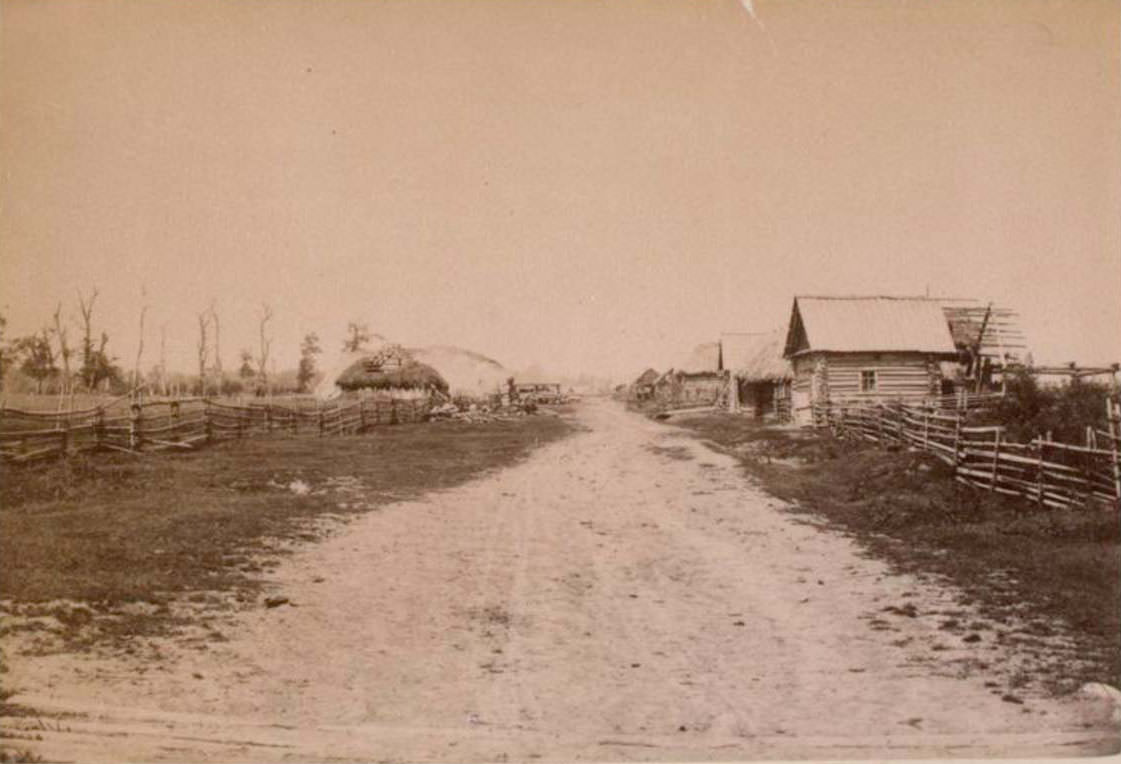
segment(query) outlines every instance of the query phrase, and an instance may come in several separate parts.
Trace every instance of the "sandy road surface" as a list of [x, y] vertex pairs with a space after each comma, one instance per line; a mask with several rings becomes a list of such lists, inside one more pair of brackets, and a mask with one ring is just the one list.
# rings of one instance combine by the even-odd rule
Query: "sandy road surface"
[[158, 645], [168, 659], [151, 671], [135, 660], [65, 656], [14, 660], [12, 682], [29, 690], [18, 701], [78, 715], [57, 722], [35, 749], [52, 758], [79, 760], [357, 760], [710, 759], [1018, 754], [1072, 755], [1106, 750], [1117, 736], [1086, 703], [1027, 696], [1024, 704], [1009, 703], [985, 684], [987, 667], [1016, 659], [1004, 647], [947, 637], [932, 620], [883, 614], [884, 605], [911, 601], [922, 611], [953, 606], [954, 592], [932, 582], [892, 575], [838, 534], [796, 521], [746, 479], [734, 463], [674, 428], [651, 423], [608, 402], [589, 402], [578, 414], [590, 430], [542, 448], [520, 465], [454, 489], [371, 512], [288, 558], [270, 580], [294, 605], [240, 612], [222, 627], [227, 643]]

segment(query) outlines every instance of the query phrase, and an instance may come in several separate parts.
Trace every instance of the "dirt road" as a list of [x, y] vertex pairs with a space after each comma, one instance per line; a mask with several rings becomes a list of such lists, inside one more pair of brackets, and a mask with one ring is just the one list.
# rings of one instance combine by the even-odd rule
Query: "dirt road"
[[872, 756], [1075, 754], [1110, 750], [1117, 738], [1096, 705], [1026, 695], [1008, 700], [985, 682], [1016, 655], [990, 637], [967, 643], [938, 629], [937, 620], [910, 615], [941, 611], [972, 619], [950, 588], [889, 573], [844, 537], [796, 520], [748, 481], [733, 461], [671, 427], [650, 422], [608, 402], [588, 402], [578, 414], [589, 430], [538, 450], [527, 462], [452, 490], [374, 511], [295, 551], [271, 577], [270, 586], [292, 604], [245, 611], [210, 629], [228, 641], [180, 639], [149, 645], [165, 659], [57, 657], [15, 660], [10, 683], [27, 690], [15, 700], [41, 709], [75, 713], [52, 722], [33, 749], [55, 760], [426, 760], [852, 758]]

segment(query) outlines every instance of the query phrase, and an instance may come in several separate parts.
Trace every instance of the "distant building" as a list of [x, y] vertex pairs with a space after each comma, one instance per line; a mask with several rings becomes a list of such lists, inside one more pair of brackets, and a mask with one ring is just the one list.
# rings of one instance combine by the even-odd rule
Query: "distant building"
[[721, 335], [721, 357], [730, 377], [728, 389], [728, 407], [731, 411], [744, 413], [756, 417], [787, 421], [790, 416], [791, 385], [793, 374], [790, 362], [784, 358], [785, 331], [780, 330], [768, 332], [729, 332]]
[[513, 388], [518, 397], [531, 397], [535, 400], [542, 403], [552, 403], [560, 401], [563, 396], [561, 383], [533, 380], [513, 381]]
[[652, 368], [648, 368], [632, 383], [631, 390], [631, 397], [637, 401], [645, 401], [654, 398], [655, 384], [660, 376], [658, 372]]
[[728, 375], [725, 370], [719, 341], [697, 345], [691, 352], [674, 370], [675, 378], [671, 387], [674, 391], [676, 404], [684, 407], [714, 405], [719, 401], [726, 387]]

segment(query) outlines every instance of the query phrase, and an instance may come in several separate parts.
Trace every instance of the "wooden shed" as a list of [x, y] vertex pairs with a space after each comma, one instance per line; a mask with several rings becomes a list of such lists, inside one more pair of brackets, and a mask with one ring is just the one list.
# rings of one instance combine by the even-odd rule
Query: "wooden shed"
[[800, 424], [812, 424], [814, 407], [820, 404], [893, 400], [917, 400], [939, 395], [941, 391], [941, 362], [957, 360], [958, 355], [947, 319], [939, 302], [931, 299], [907, 297], [836, 297], [800, 296], [795, 298], [784, 345], [784, 357], [790, 360], [793, 372], [792, 405], [794, 421]]
[[729, 410], [760, 418], [772, 418], [784, 421], [790, 417], [790, 393], [793, 374], [790, 362], [784, 356], [785, 330], [776, 330], [768, 332], [728, 332], [721, 335], [721, 355], [730, 375], [728, 406]]
[[660, 376], [658, 372], [652, 368], [647, 368], [635, 381], [631, 387], [631, 394], [634, 400], [641, 401], [649, 400], [654, 397], [655, 385]]
[[725, 390], [727, 380], [720, 342], [698, 344], [676, 368], [680, 388], [679, 395], [679, 404], [685, 406], [698, 406], [715, 405]]

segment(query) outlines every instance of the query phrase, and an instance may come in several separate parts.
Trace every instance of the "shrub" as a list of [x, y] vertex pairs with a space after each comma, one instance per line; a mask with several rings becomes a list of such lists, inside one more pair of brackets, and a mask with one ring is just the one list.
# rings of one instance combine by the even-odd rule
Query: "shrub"
[[1098, 429], [1106, 429], [1105, 403], [1110, 391], [1105, 385], [1073, 379], [1069, 384], [1053, 388], [1041, 387], [1035, 377], [1025, 371], [1017, 371], [1007, 382], [1005, 395], [994, 409], [981, 415], [986, 422], [1005, 426], [1010, 437], [1023, 443], [1050, 432], [1054, 440], [1071, 443], [1082, 442], [1088, 425]]

